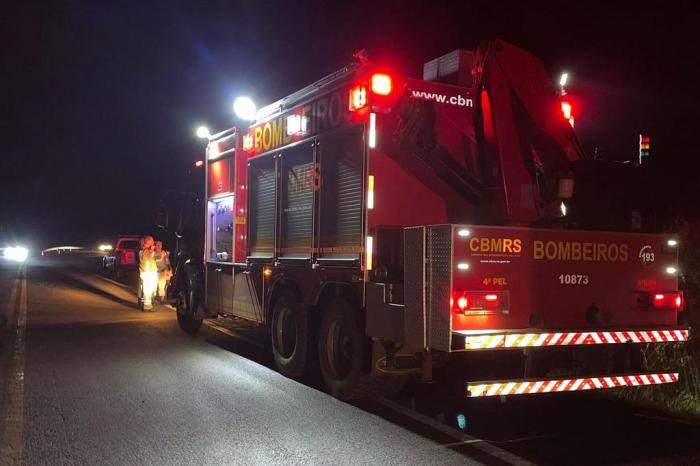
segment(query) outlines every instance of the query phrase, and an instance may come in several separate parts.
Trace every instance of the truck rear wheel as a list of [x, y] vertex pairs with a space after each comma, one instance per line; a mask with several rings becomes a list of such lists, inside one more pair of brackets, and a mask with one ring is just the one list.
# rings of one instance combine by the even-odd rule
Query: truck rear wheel
[[305, 307], [297, 301], [292, 293], [284, 293], [275, 301], [272, 318], [271, 331], [273, 355], [278, 370], [284, 375], [297, 380], [303, 375], [306, 368], [308, 349], [308, 321]]
[[346, 301], [340, 298], [335, 298], [324, 307], [319, 332], [318, 350], [321, 373], [327, 389], [334, 396], [341, 399], [350, 396], [361, 374], [363, 365], [363, 353], [364, 337], [360, 331], [353, 307]]
[[191, 307], [192, 299], [192, 293], [188, 290], [179, 290], [176, 296], [176, 311], [178, 323], [182, 330], [191, 335], [195, 335], [199, 330], [202, 324], [202, 319], [196, 319], [194, 315], [195, 310]]

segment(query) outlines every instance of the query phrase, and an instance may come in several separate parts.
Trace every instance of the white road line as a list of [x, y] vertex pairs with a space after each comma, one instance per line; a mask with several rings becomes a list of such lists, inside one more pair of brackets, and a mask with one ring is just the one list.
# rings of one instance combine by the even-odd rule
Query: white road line
[[25, 352], [27, 302], [27, 292], [26, 269], [23, 265], [18, 271], [20, 278], [16, 280], [8, 302], [7, 315], [15, 303], [18, 289], [20, 294], [14, 343], [13, 347], [14, 351], [8, 379], [6, 409], [2, 421], [3, 426], [0, 438], [0, 464], [22, 464], [22, 438], [24, 415], [24, 384]]
[[456, 440], [456, 443], [443, 445], [447, 447], [462, 445], [468, 445], [485, 453], [492, 457], [496, 457], [510, 464], [527, 465], [532, 465], [534, 464], [508, 451], [502, 449], [492, 444], [485, 440], [474, 437], [459, 431], [434, 419], [416, 412], [393, 401], [388, 399], [378, 399], [377, 402], [383, 406], [430, 427]]

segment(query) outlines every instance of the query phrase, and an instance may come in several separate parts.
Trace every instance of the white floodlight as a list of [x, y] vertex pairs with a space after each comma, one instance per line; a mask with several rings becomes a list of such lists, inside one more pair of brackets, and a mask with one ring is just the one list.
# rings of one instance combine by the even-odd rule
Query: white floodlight
[[248, 97], [242, 96], [236, 98], [233, 105], [233, 109], [236, 116], [242, 120], [249, 121], [255, 120], [256, 116], [256, 107], [252, 99]]
[[563, 72], [561, 76], [559, 82], [560, 86], [563, 88], [565, 87], [568, 81], [568, 78], [569, 76], [567, 72]]

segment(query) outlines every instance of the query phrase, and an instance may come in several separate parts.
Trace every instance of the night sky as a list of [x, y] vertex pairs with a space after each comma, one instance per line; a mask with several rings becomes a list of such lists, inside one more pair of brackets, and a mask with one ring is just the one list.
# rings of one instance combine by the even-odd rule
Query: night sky
[[72, 243], [93, 244], [121, 233], [146, 231], [153, 223], [153, 211], [163, 190], [179, 184], [203, 151], [203, 143], [193, 136], [199, 122], [218, 130], [237, 124], [230, 108], [235, 95], [248, 94], [261, 106], [296, 90], [350, 62], [352, 52], [366, 47], [372, 59], [409, 76], [421, 76], [422, 63], [457, 48], [473, 48], [479, 39], [504, 38], [543, 58], [555, 81], [563, 69], [571, 73], [570, 93], [575, 103], [576, 131], [588, 152], [599, 146], [602, 157], [618, 160], [635, 159], [639, 132], [651, 134], [654, 162], [669, 193], [693, 205], [698, 197], [698, 100], [694, 97], [698, 71], [698, 13], [691, 2], [661, 2], [649, 7], [636, 4], [614, 7], [586, 2], [556, 2], [526, 6], [521, 2], [258, 2], [96, 1], [50, 2], [48, 5], [5, 1], [0, 17], [3, 109], [0, 126], [0, 241], [17, 235], [43, 245]]

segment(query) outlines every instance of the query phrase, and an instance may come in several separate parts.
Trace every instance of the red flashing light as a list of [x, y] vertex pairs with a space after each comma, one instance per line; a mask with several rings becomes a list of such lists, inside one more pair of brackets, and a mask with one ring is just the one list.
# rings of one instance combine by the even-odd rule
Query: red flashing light
[[[499, 295], [495, 293], [473, 292], [459, 292], [454, 294], [450, 299], [450, 308], [455, 312], [461, 314], [466, 314], [471, 313], [480, 314], [480, 313], [497, 311], [502, 309], [502, 303]], [[455, 299], [457, 305], [455, 307]]]
[[652, 308], [659, 310], [667, 310], [680, 311], [684, 310], [683, 293], [681, 292], [672, 292], [668, 293], [654, 293], [651, 300]]
[[458, 306], [461, 311], [463, 311], [467, 309], [469, 303], [468, 299], [464, 296], [463, 296], [458, 299]]
[[349, 97], [349, 110], [354, 111], [363, 108], [367, 105], [367, 91], [365, 86], [361, 85], [355, 87], [350, 90]]
[[392, 91], [392, 80], [390, 76], [386, 74], [377, 73], [371, 76], [371, 89], [373, 93], [380, 95], [389, 95]]
[[202, 167], [204, 164], [205, 163], [201, 160], [197, 160], [195, 163], [195, 167]]
[[566, 101], [562, 101], [561, 104], [562, 113], [563, 113], [565, 119], [569, 120], [571, 118], [572, 114], [572, 104]]
[[567, 101], [562, 101], [561, 103], [561, 107], [564, 118], [568, 121], [571, 127], [573, 128], [574, 126], [573, 107], [571, 103]]

